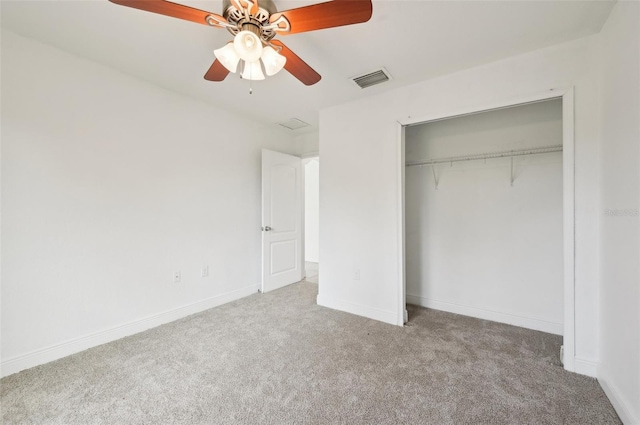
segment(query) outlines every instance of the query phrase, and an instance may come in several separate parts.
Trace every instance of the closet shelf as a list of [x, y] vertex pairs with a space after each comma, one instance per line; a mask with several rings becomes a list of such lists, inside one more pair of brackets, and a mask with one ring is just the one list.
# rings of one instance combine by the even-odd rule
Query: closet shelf
[[479, 154], [432, 159], [421, 161], [412, 161], [405, 164], [407, 166], [425, 166], [444, 163], [449, 163], [465, 161], [484, 160], [494, 158], [508, 158], [510, 157], [530, 155], [557, 152], [561, 152], [563, 149], [562, 145], [556, 145], [550, 146], [536, 148], [517, 150], [503, 151]]

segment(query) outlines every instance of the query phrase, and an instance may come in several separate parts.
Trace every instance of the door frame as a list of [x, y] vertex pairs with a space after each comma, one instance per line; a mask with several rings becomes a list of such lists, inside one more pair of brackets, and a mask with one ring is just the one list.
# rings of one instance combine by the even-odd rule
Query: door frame
[[318, 152], [310, 152], [312, 153], [305, 154], [301, 156], [302, 176], [302, 230], [303, 228], [302, 237], [302, 257], [303, 279], [307, 278], [306, 271], [306, 176], [305, 165], [313, 160], [320, 161], [319, 154]]
[[396, 146], [399, 163], [397, 179], [398, 195], [397, 201], [399, 245], [398, 325], [402, 325], [407, 321], [406, 298], [405, 210], [405, 128], [409, 126], [507, 108], [554, 99], [562, 99], [563, 157], [563, 317], [563, 365], [566, 370], [575, 372], [575, 166], [574, 87], [570, 86], [565, 88], [556, 88], [540, 92], [492, 102], [482, 105], [443, 111], [420, 117], [409, 117], [397, 120], [397, 139]]

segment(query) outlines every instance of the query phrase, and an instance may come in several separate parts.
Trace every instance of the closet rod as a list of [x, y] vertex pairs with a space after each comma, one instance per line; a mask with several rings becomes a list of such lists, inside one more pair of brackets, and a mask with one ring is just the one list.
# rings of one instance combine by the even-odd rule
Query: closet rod
[[563, 149], [562, 145], [550, 146], [519, 150], [504, 151], [480, 154], [433, 159], [422, 161], [407, 162], [405, 166], [418, 166], [431, 165], [443, 163], [450, 163], [464, 161], [478, 160], [519, 156], [539, 154], [555, 152], [561, 152]]

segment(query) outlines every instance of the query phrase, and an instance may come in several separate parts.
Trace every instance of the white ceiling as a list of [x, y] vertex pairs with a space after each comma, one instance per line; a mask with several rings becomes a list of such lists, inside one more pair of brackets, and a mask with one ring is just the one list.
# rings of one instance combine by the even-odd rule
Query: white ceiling
[[[388, 90], [436, 76], [599, 32], [613, 5], [613, 1], [447, 1], [373, 0], [373, 19], [363, 24], [279, 37], [290, 48], [322, 75], [322, 80], [314, 86], [305, 86], [285, 71], [263, 81], [253, 82], [253, 94], [249, 96], [248, 83], [231, 74], [221, 83], [207, 82], [203, 76], [214, 59], [213, 50], [232, 38], [227, 31], [116, 5], [105, 0], [47, 1], [4, 1], [0, 2], [2, 27], [114, 68], [169, 89], [243, 114], [257, 121], [270, 124], [296, 117], [313, 124], [310, 128], [295, 130], [293, 135], [317, 130], [318, 113], [322, 108]], [[392, 81], [366, 89], [357, 88], [348, 78], [377, 69], [383, 65], [392, 75]], [[183, 0], [181, 3], [221, 14], [222, 0], [200, 1]], [[310, 1], [274, 0], [279, 11], [318, 2]]]

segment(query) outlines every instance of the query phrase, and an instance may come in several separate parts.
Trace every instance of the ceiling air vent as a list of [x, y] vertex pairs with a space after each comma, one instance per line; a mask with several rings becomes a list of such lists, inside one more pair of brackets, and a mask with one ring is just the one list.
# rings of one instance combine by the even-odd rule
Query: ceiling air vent
[[390, 80], [391, 76], [387, 70], [383, 68], [360, 76], [350, 78], [350, 79], [361, 88], [365, 88], [385, 82]]
[[291, 130], [296, 130], [305, 127], [310, 126], [310, 124], [300, 120], [296, 118], [292, 118], [288, 120], [283, 122], [277, 123], [280, 125]]

